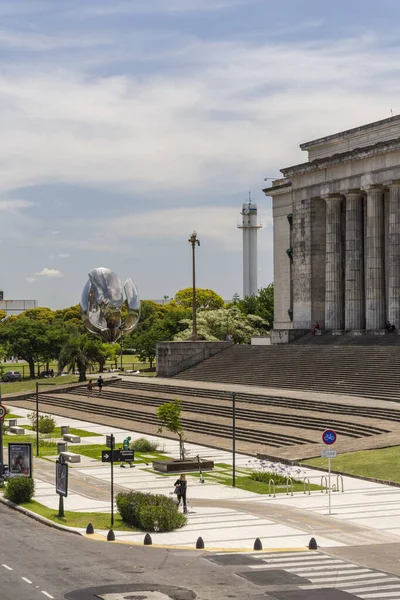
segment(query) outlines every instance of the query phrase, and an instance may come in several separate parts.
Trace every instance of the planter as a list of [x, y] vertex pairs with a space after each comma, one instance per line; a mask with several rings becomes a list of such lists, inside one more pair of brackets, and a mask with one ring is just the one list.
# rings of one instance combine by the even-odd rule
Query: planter
[[[192, 471], [199, 471], [199, 464], [197, 459], [193, 459], [182, 461], [177, 459], [175, 460], [159, 460], [153, 461], [153, 469], [160, 472], [165, 473], [171, 473], [175, 472], [180, 473], [184, 473]], [[200, 467], [202, 471], [208, 470], [212, 470], [214, 467], [214, 461], [210, 460], [200, 460]]]

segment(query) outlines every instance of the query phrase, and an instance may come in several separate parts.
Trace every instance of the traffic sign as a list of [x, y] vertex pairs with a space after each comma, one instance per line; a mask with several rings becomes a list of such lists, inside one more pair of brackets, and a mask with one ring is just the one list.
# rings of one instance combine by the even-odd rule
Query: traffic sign
[[120, 450], [121, 461], [130, 462], [132, 462], [134, 459], [134, 451], [132, 450]]
[[322, 435], [322, 439], [325, 444], [330, 445], [336, 442], [337, 437], [336, 432], [330, 429], [327, 429]]
[[106, 446], [111, 449], [114, 447], [114, 435], [112, 434], [106, 436]]
[[114, 451], [108, 450], [103, 450], [102, 453], [102, 462], [121, 462], [122, 458], [121, 457], [121, 451], [119, 450], [112, 450]]
[[6, 407], [4, 405], [0, 405], [0, 420], [3, 420], [5, 418], [6, 414]]
[[322, 450], [321, 452], [321, 456], [324, 458], [336, 458], [337, 454], [337, 451], [335, 450]]

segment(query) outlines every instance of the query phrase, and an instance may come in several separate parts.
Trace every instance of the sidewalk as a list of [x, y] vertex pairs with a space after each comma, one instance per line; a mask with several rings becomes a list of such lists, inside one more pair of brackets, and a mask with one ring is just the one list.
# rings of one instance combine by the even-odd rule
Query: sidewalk
[[[315, 537], [320, 547], [400, 542], [400, 489], [348, 477], [343, 478], [345, 492], [332, 492], [332, 514], [328, 515], [328, 495], [314, 490], [310, 495], [299, 492], [293, 495], [279, 494], [274, 498], [207, 481], [201, 484], [197, 473], [188, 475], [188, 524], [184, 528], [168, 533], [152, 533], [153, 543], [194, 548], [197, 538], [201, 535], [207, 548], [252, 550], [254, 541], [258, 536], [262, 541], [264, 549], [283, 549], [306, 548], [311, 537]], [[69, 465], [69, 493], [64, 502], [65, 510], [80, 512], [110, 512], [110, 465], [82, 455], [82, 463]], [[133, 489], [168, 495], [172, 492], [174, 478], [153, 472], [150, 465], [143, 464], [123, 469], [117, 463], [114, 467], [115, 491]], [[48, 459], [34, 459], [34, 470], [36, 489], [35, 499], [49, 508], [58, 509], [58, 497], [55, 492], [55, 456]], [[105, 444], [105, 434], [114, 433], [118, 445], [129, 434], [134, 440], [143, 435], [120, 429], [111, 430], [104, 426], [55, 416], [57, 426], [67, 425], [99, 434], [99, 436], [82, 438], [80, 444], [69, 444], [69, 451], [78, 451], [79, 445]], [[187, 443], [186, 447], [191, 457], [199, 454], [202, 459], [211, 458], [218, 464], [232, 465], [231, 453]], [[298, 467], [287, 467], [289, 473], [301, 479], [308, 477], [311, 483], [320, 484], [322, 473], [313, 469], [303, 469], [298, 473]], [[158, 441], [168, 456], [179, 457], [178, 441], [146, 435], [148, 439]], [[116, 539], [129, 543], [143, 543], [144, 533], [116, 531]], [[250, 456], [236, 454], [237, 469], [259, 466], [259, 461]], [[21, 416], [17, 423], [23, 425], [28, 411], [16, 406], [12, 411]], [[95, 531], [105, 540], [109, 531]], [[332, 483], [336, 483], [336, 476], [332, 476]]]

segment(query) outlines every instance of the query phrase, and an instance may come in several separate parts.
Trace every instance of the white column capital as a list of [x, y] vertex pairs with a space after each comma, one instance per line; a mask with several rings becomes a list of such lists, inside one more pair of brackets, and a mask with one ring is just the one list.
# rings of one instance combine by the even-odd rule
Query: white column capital
[[344, 192], [344, 197], [345, 195], [346, 199], [357, 199], [362, 200], [365, 195], [365, 193], [363, 190], [359, 189], [349, 189], [348, 191]]
[[390, 189], [395, 189], [400, 188], [400, 180], [393, 180], [389, 182], [385, 185]]

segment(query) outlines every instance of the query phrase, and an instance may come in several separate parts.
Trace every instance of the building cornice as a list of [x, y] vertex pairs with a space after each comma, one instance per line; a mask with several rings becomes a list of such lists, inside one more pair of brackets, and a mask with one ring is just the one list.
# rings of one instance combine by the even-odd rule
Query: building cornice
[[396, 138], [391, 140], [383, 141], [377, 143], [366, 147], [358, 148], [345, 152], [332, 155], [333, 156], [312, 160], [314, 161], [299, 164], [287, 168], [281, 169], [281, 173], [286, 177], [291, 177], [294, 175], [299, 175], [313, 171], [335, 166], [353, 160], [359, 160], [371, 157], [378, 154], [394, 151], [400, 149], [400, 138]]
[[299, 145], [302, 150], [307, 150], [315, 146], [323, 144], [335, 140], [339, 140], [345, 137], [382, 126], [387, 124], [398, 123], [400, 120], [400, 115], [395, 116], [391, 117], [354, 128], [350, 129], [334, 134], [325, 136]]

